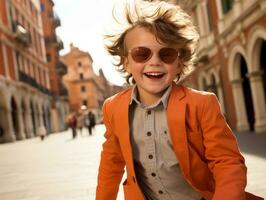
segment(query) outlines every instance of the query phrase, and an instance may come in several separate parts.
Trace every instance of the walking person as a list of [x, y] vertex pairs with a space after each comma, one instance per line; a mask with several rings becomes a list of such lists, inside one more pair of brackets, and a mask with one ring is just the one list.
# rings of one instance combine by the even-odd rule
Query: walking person
[[126, 179], [123, 184], [125, 200], [175, 200], [179, 199], [186, 200], [249, 200], [262, 199], [245, 191], [247, 179], [246, 175], [247, 169], [244, 159], [240, 152], [236, 139], [226, 122], [217, 99], [213, 93], [198, 91], [181, 85], [178, 81], [192, 65], [195, 55], [195, 49], [199, 37], [190, 17], [178, 6], [162, 1], [156, 1], [150, 2], [136, 1], [140, 3], [134, 6], [135, 10], [126, 8], [127, 27], [119, 34], [109, 35], [110, 40], [107, 49], [111, 55], [119, 58], [117, 65], [121, 71], [127, 73], [127, 82], [133, 86], [106, 100], [103, 106], [104, 123], [106, 128], [105, 136], [106, 140], [103, 145], [98, 176], [98, 183], [96, 193], [96, 200], [115, 200], [117, 195], [120, 182], [126, 169]]
[[71, 113], [68, 117], [67, 122], [68, 122], [68, 126], [71, 128], [72, 132], [72, 138], [75, 139], [77, 134], [76, 127], [77, 129], [77, 117], [75, 112]]
[[41, 140], [43, 141], [45, 138], [47, 134], [47, 133], [46, 129], [44, 125], [41, 125], [38, 129], [38, 135], [39, 135]]
[[84, 116], [82, 112], [79, 112], [77, 118], [77, 127], [79, 131], [81, 136], [82, 136], [82, 133], [85, 122], [84, 120]]
[[96, 124], [95, 115], [92, 111], [89, 111], [88, 115], [87, 116], [87, 126], [89, 134], [90, 135], [92, 135], [92, 131], [94, 128]]

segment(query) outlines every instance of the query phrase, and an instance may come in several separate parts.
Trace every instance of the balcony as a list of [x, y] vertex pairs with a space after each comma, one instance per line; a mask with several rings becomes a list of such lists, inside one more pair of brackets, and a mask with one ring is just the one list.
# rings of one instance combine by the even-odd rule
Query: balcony
[[64, 48], [64, 46], [63, 42], [59, 36], [56, 36], [56, 41], [58, 49], [60, 50]]
[[66, 74], [67, 72], [67, 68], [65, 64], [63, 62], [59, 61], [56, 66], [56, 70], [58, 74], [58, 75], [62, 76]]
[[60, 96], [64, 96], [67, 97], [68, 95], [68, 91], [64, 86], [60, 88], [59, 93]]
[[54, 26], [57, 27], [61, 26], [61, 21], [57, 14], [55, 13], [54, 12], [53, 20]]
[[21, 44], [25, 47], [29, 47], [32, 41], [31, 40], [31, 36], [30, 34], [23, 26], [16, 22], [14, 22], [13, 29], [14, 33], [14, 37], [17, 42]]
[[37, 82], [36, 80], [25, 73], [21, 71], [19, 71], [19, 81], [23, 82], [37, 89], [43, 93], [49, 95], [51, 95], [51, 92], [46, 88], [42, 86], [38, 83]]
[[54, 45], [60, 50], [64, 48], [64, 46], [63, 42], [59, 36], [53, 35], [55, 36], [52, 36], [48, 37], [50, 36], [45, 37], [45, 42], [47, 46], [50, 45]]

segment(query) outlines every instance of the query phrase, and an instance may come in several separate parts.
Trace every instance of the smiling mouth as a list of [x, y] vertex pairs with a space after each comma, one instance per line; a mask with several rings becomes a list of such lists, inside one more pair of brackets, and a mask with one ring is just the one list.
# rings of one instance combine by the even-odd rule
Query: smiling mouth
[[145, 76], [151, 79], [158, 79], [162, 78], [165, 74], [160, 72], [148, 72], [143, 74], [145, 75]]

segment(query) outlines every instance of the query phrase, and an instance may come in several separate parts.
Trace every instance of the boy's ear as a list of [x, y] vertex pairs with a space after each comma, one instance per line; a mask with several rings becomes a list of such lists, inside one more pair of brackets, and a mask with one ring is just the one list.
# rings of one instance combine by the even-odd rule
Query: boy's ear
[[126, 71], [130, 74], [131, 74], [131, 68], [129, 62], [129, 60], [127, 56], [125, 56], [123, 65]]

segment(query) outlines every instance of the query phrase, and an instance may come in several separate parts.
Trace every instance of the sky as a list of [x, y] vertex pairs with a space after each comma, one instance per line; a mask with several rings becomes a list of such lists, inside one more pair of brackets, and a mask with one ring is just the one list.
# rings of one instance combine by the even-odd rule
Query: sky
[[125, 0], [58, 0], [54, 0], [55, 5], [54, 10], [59, 17], [61, 21], [61, 26], [56, 29], [56, 33], [62, 40], [64, 44], [64, 49], [60, 51], [60, 55], [63, 55], [69, 52], [70, 48], [69, 47], [71, 42], [76, 47], [85, 52], [89, 52], [92, 57], [93, 61], [93, 67], [96, 74], [100, 68], [102, 68], [105, 76], [112, 84], [117, 85], [121, 85], [125, 82], [121, 75], [116, 71], [115, 66], [112, 65], [113, 61], [112, 57], [108, 55], [108, 54], [104, 48], [103, 39], [103, 35], [106, 31], [115, 26], [114, 21], [112, 15], [112, 10], [114, 5], [119, 9], [123, 5]]

